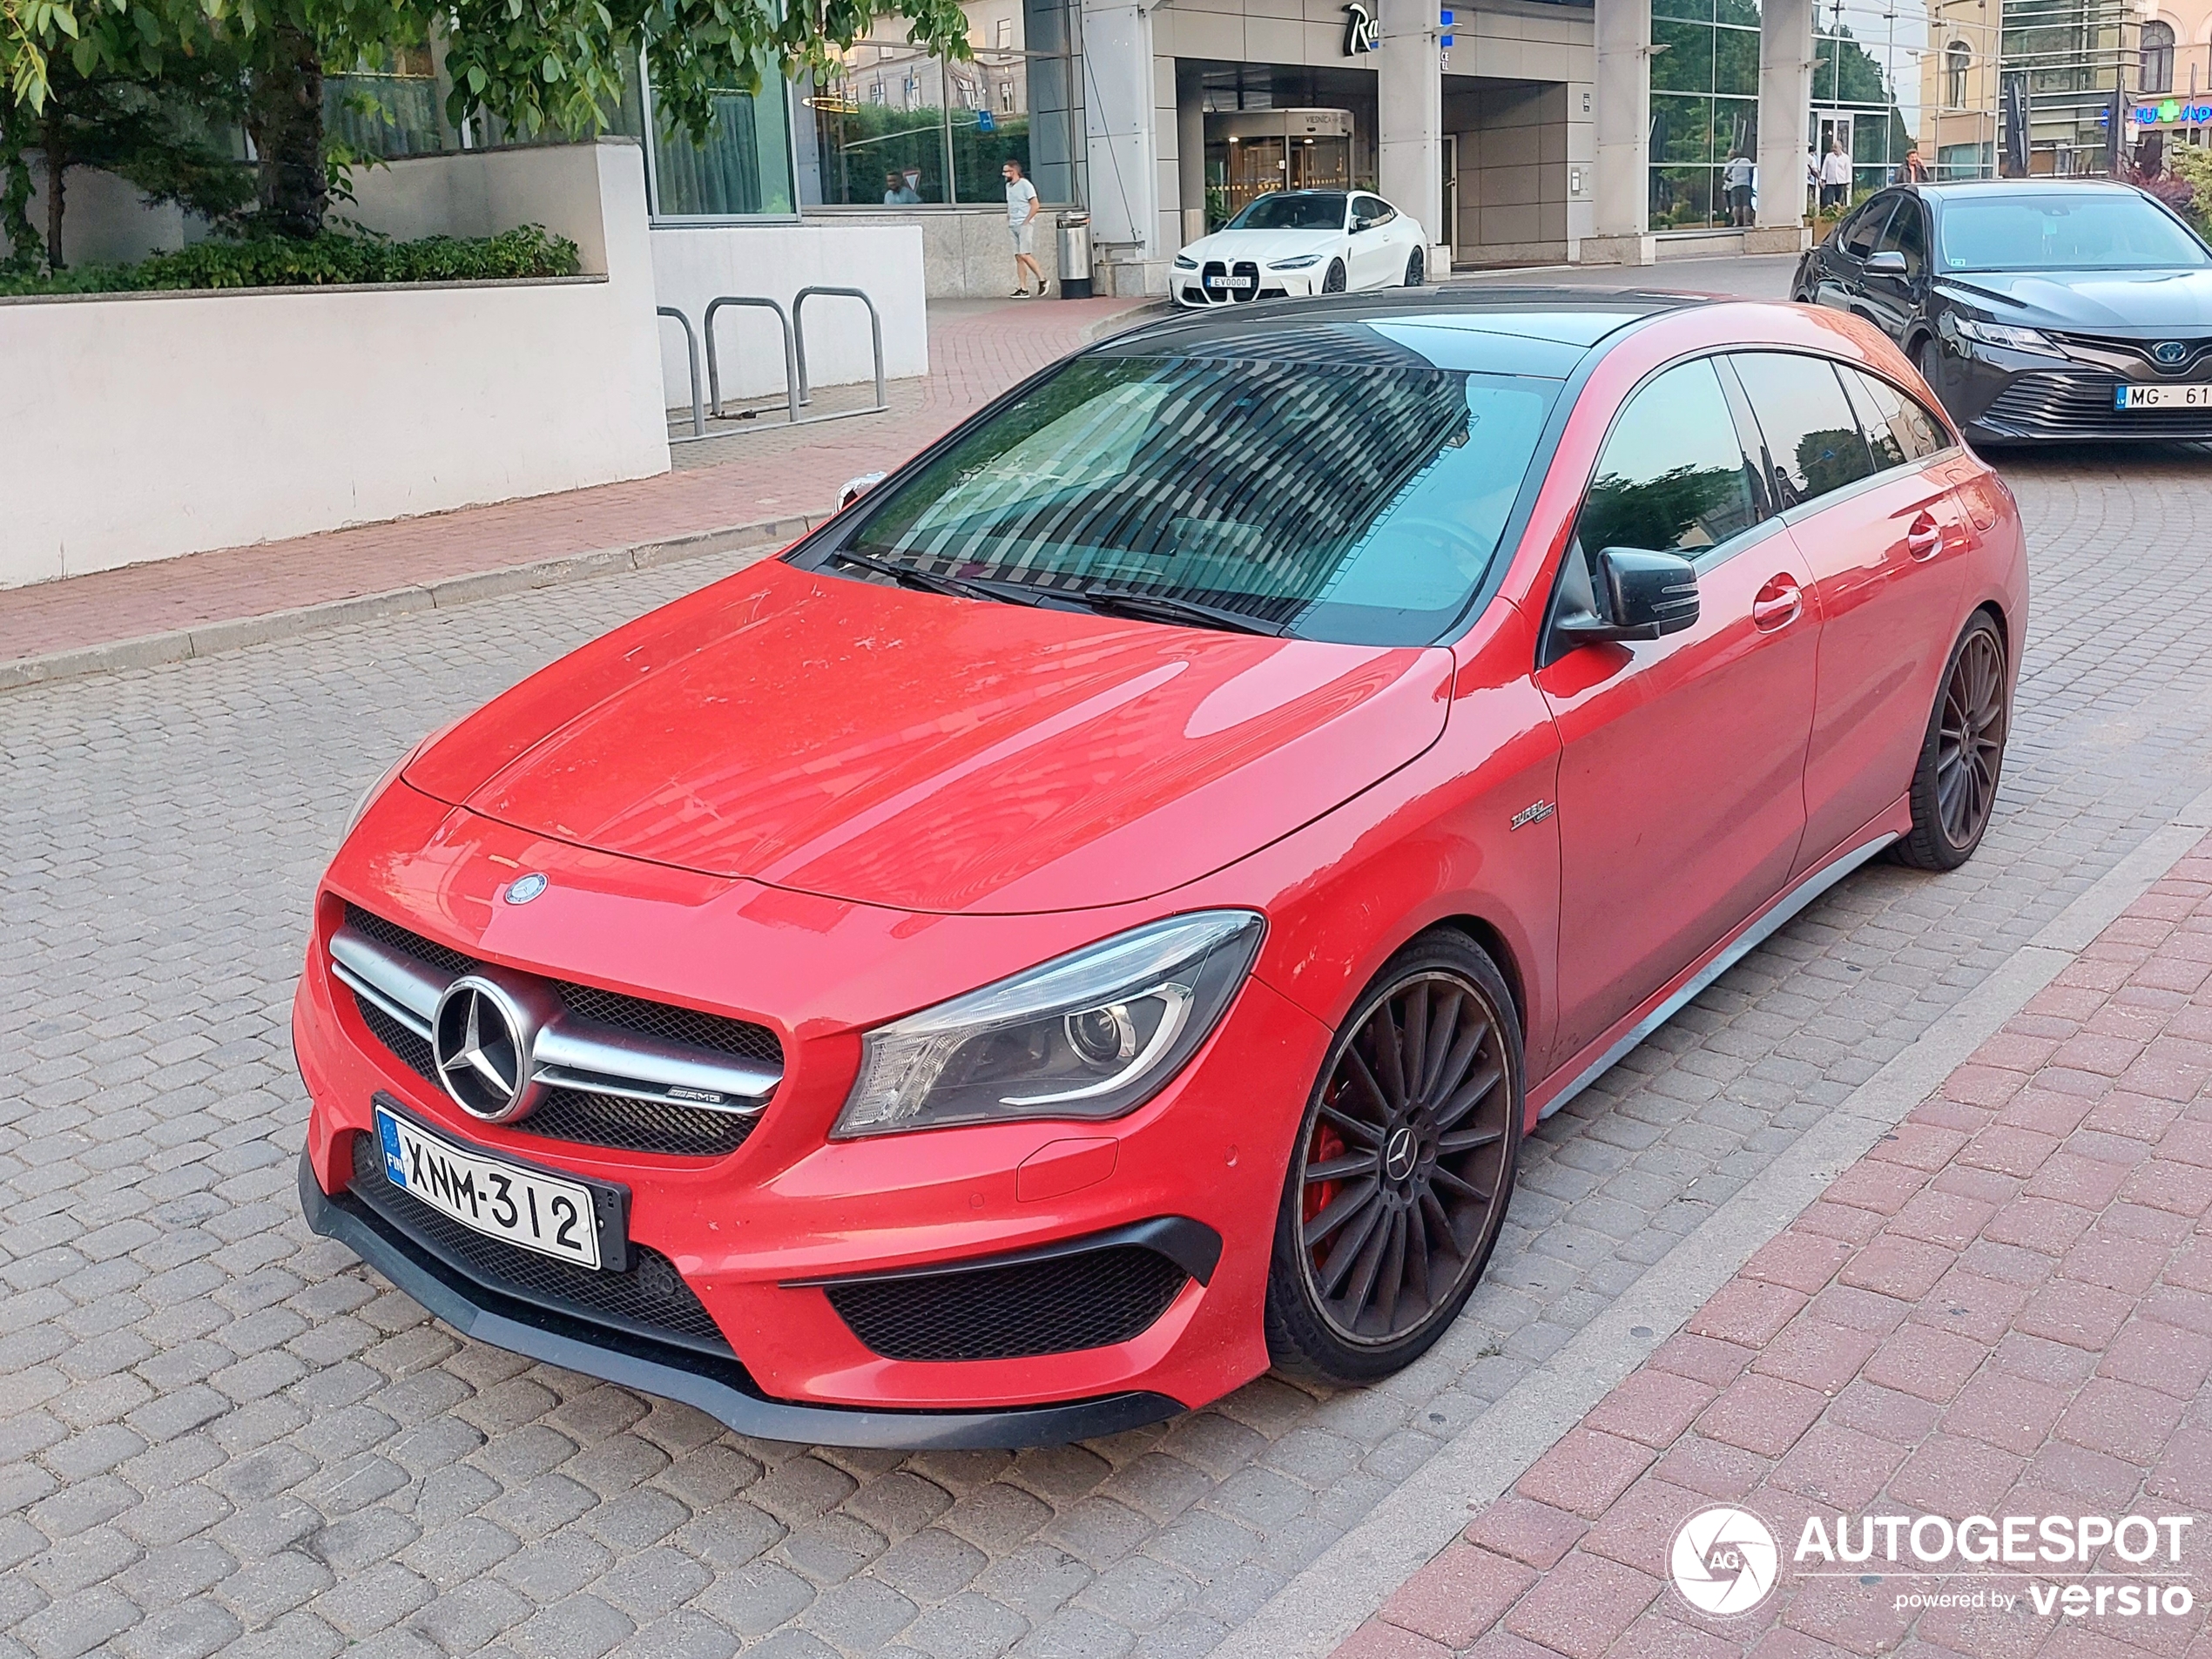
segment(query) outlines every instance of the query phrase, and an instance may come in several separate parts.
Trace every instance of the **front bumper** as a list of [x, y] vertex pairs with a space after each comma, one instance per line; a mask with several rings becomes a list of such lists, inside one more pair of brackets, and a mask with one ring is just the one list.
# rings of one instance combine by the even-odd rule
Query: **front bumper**
[[[1255, 977], [1183, 1074], [1138, 1111], [1106, 1123], [1035, 1120], [836, 1142], [828, 1133], [860, 1056], [855, 1029], [1127, 925], [1118, 914], [929, 920], [637, 866], [541, 840], [395, 791], [365, 817], [360, 846], [436, 846], [435, 902], [389, 873], [410, 860], [341, 853], [323, 896], [294, 1007], [294, 1050], [310, 1096], [308, 1211], [452, 1324], [499, 1345], [692, 1401], [746, 1431], [853, 1444], [1030, 1443], [1212, 1400], [1267, 1368], [1262, 1317], [1272, 1230], [1291, 1132], [1329, 1036], [1323, 1025]], [[497, 968], [604, 983], [624, 993], [754, 1017], [776, 1010], [786, 1069], [758, 1127], [732, 1150], [689, 1157], [622, 1149], [469, 1119], [368, 1024], [357, 995], [331, 973], [327, 941], [344, 914], [342, 896]], [[371, 1129], [378, 1096], [434, 1132], [484, 1152], [628, 1189], [630, 1239], [686, 1287], [713, 1351], [577, 1312], [556, 1295], [521, 1296], [458, 1269], [354, 1196], [354, 1143]], [[1186, 1217], [1222, 1241], [1217, 1267], [1177, 1282], [1140, 1328], [1086, 1326], [1087, 1346], [932, 1348], [887, 1339], [833, 1289], [836, 1281], [970, 1266], [1168, 1217]], [[518, 867], [548, 872], [551, 887], [524, 910], [489, 904], [469, 890]]]
[[1975, 443], [2202, 442], [2212, 439], [2212, 408], [2122, 410], [2116, 408], [2116, 392], [2129, 378], [2101, 366], [1978, 345], [1964, 359], [1946, 349], [1939, 389], [1947, 408]]
[[[1223, 309], [1255, 300], [1307, 296], [1318, 292], [1328, 266], [1326, 260], [1312, 267], [1296, 271], [1284, 271], [1240, 262], [1232, 273], [1204, 268], [1196, 271], [1170, 267], [1170, 292], [1177, 306], [1196, 309]], [[1240, 291], [1211, 290], [1205, 286], [1208, 275], [1249, 276], [1255, 287]]]
[[1177, 1400], [1151, 1392], [1129, 1391], [1086, 1400], [1017, 1408], [960, 1412], [825, 1407], [774, 1399], [765, 1396], [742, 1363], [584, 1321], [489, 1289], [448, 1264], [348, 1192], [325, 1194], [309, 1157], [303, 1152], [297, 1174], [303, 1214], [314, 1232], [340, 1240], [427, 1311], [463, 1335], [561, 1367], [693, 1406], [743, 1434], [797, 1443], [887, 1449], [1006, 1448], [1054, 1445], [1112, 1433], [1157, 1421], [1184, 1409]]

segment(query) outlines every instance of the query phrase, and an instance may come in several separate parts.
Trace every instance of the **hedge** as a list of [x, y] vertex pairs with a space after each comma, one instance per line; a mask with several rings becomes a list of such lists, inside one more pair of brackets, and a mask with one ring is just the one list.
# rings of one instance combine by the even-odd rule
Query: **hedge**
[[408, 242], [326, 232], [310, 239], [212, 239], [128, 265], [82, 266], [44, 276], [0, 274], [0, 296], [357, 284], [435, 282], [572, 276], [581, 270], [577, 244], [532, 224], [490, 238], [469, 239], [436, 236]]

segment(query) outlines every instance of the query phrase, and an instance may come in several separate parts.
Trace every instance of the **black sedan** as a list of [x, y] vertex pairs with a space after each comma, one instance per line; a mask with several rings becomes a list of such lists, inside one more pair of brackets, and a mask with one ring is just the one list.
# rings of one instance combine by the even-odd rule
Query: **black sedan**
[[1989, 445], [2055, 440], [2212, 439], [2212, 252], [2185, 221], [2145, 192], [2113, 181], [2030, 179], [1900, 186], [1875, 193], [1800, 261], [1793, 297], [1860, 314], [1897, 339], [1973, 442]]

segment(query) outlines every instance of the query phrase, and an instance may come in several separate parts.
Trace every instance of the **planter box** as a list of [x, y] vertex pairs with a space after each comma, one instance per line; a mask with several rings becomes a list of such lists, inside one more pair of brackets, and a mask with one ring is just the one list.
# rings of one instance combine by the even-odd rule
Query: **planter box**
[[0, 466], [0, 586], [659, 473], [668, 467], [640, 151], [617, 141], [415, 158], [362, 175], [354, 218], [396, 234], [481, 234], [532, 221], [577, 242], [588, 275], [556, 280], [56, 297], [0, 301], [0, 418], [10, 437]]

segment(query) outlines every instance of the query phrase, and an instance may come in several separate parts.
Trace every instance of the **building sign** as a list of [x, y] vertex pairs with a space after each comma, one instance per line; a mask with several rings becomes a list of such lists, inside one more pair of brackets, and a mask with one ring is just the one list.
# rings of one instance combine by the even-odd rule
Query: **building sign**
[[2144, 126], [2180, 125], [2212, 125], [2212, 103], [2194, 102], [2187, 103], [2169, 98], [2158, 103], [2137, 105], [2132, 109], [2130, 118], [2133, 124]]
[[1375, 52], [1379, 47], [1379, 22], [1365, 0], [1352, 0], [1343, 8], [1347, 18], [1344, 38], [1343, 55], [1350, 57]]

